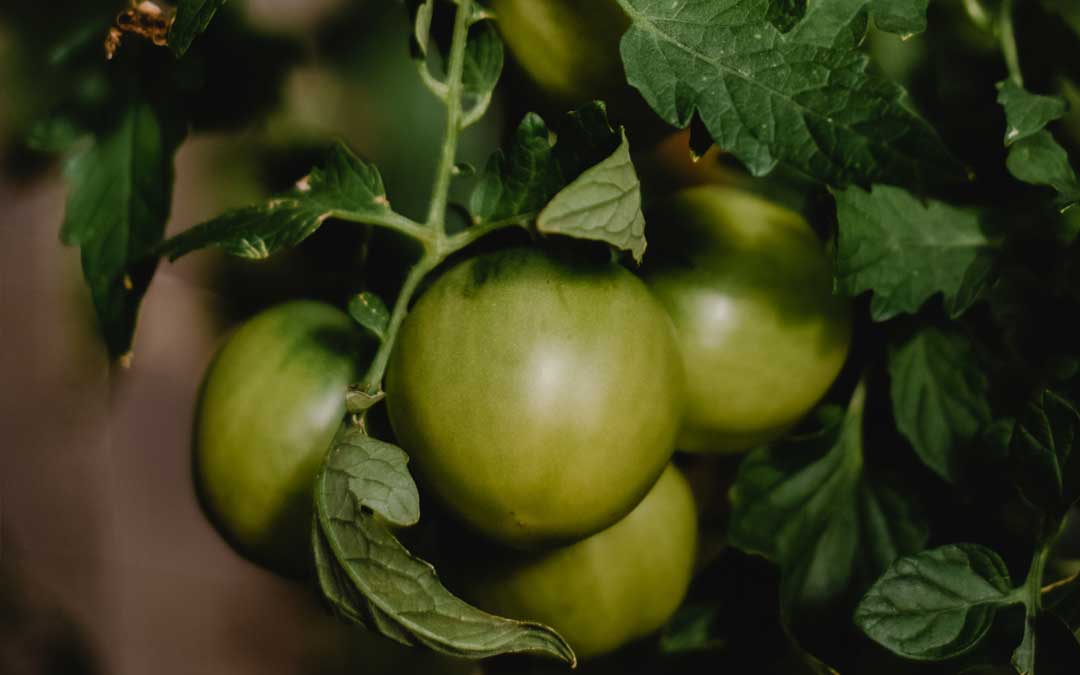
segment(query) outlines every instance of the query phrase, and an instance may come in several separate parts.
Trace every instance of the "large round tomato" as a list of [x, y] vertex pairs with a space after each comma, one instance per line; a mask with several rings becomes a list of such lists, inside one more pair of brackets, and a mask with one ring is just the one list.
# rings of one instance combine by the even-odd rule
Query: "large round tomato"
[[692, 574], [697, 543], [697, 517], [694, 500], [687, 482], [676, 467], [670, 465], [652, 489], [630, 514], [606, 530], [568, 546], [538, 553], [474, 550], [467, 555], [459, 554], [456, 562], [444, 568], [453, 589], [480, 608], [502, 616], [540, 622], [556, 629], [582, 659], [614, 650], [663, 626], [677, 609], [688, 588]]
[[542, 89], [559, 99], [574, 103], [607, 97], [625, 84], [618, 44], [630, 21], [615, 0], [493, 0], [491, 4], [496, 13], [499, 29], [515, 58]]
[[227, 341], [208, 369], [196, 415], [194, 468], [204, 505], [225, 537], [253, 559], [283, 574], [298, 575], [309, 567], [313, 478], [345, 413], [346, 386], [357, 380], [369, 347], [350, 317], [329, 305], [299, 300], [268, 309], [243, 324]]
[[645, 279], [675, 320], [687, 373], [687, 409], [679, 439], [680, 450], [727, 452], [741, 451], [775, 438], [805, 415], [828, 389], [845, 361], [851, 333], [850, 302], [833, 294], [832, 264], [817, 236], [801, 216], [740, 190], [707, 185], [681, 191], [648, 219], [656, 244]]
[[403, 324], [387, 375], [387, 405], [393, 429], [431, 491], [472, 528], [508, 545], [526, 548], [576, 540], [607, 527], [629, 512], [653, 484], [672, 454], [682, 406], [683, 376], [671, 320], [641, 281], [617, 264], [517, 247], [476, 257], [454, 266], [423, 294]]

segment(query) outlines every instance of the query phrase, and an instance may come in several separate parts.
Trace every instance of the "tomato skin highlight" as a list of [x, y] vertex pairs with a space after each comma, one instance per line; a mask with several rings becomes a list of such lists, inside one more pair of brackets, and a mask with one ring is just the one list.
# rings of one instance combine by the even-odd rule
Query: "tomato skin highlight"
[[680, 471], [670, 464], [644, 499], [627, 516], [609, 528], [571, 545], [539, 553], [475, 550], [446, 569], [455, 591], [482, 609], [511, 618], [536, 621], [552, 627], [566, 639], [581, 660], [608, 653], [658, 630], [672, 617], [687, 592], [693, 572], [697, 547], [698, 527], [696, 506], [688, 483]]
[[270, 308], [245, 322], [230, 336], [209, 366], [197, 406], [194, 451], [194, 472], [204, 506], [223, 536], [249, 558], [285, 576], [303, 576], [310, 568], [310, 536], [314, 477], [345, 414], [345, 390], [361, 376], [361, 367], [370, 359], [371, 345], [347, 314], [329, 305], [308, 301], [293, 301]]
[[834, 294], [832, 264], [816, 234], [800, 215], [740, 190], [717, 186], [702, 186], [682, 190], [648, 218], [655, 245], [644, 276], [650, 287], [671, 314], [677, 329], [687, 374], [687, 408], [677, 447], [685, 451], [726, 453], [743, 451], [776, 438], [800, 420], [826, 392], [845, 363], [851, 337], [851, 302]]
[[435, 495], [470, 528], [510, 547], [533, 548], [575, 541], [607, 527], [628, 513], [656, 480], [673, 452], [683, 401], [683, 376], [672, 323], [641, 281], [619, 265], [517, 247], [468, 259], [447, 271], [421, 297], [404, 322], [386, 375], [387, 405], [392, 427], [428, 492]]

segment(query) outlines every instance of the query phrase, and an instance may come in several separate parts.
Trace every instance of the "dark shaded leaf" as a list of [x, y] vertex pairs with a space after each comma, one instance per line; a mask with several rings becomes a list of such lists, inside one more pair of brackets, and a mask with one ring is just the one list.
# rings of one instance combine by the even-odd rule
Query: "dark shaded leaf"
[[1010, 78], [998, 83], [998, 101], [1005, 109], [1007, 124], [1004, 142], [1009, 145], [1029, 137], [1041, 131], [1051, 122], [1060, 118], [1065, 114], [1067, 107], [1065, 100], [1060, 97], [1042, 96], [1029, 93]]
[[464, 66], [462, 77], [463, 92], [466, 96], [481, 99], [489, 97], [501, 75], [504, 61], [504, 49], [502, 40], [491, 21], [482, 21], [471, 27], [466, 47]]
[[1030, 639], [1026, 634], [1024, 643], [1015, 652], [1012, 661], [1014, 667], [1023, 675], [1073, 675], [1080, 660], [1080, 640], [1058, 615], [1048, 612], [1040, 612], [1034, 619]]
[[589, 168], [612, 156], [625, 141], [624, 135], [612, 128], [607, 116], [606, 106], [603, 102], [595, 101], [570, 112], [563, 116], [557, 128], [557, 142], [554, 147], [560, 166], [567, 180], [572, 180]]
[[991, 627], [997, 610], [1020, 601], [1014, 594], [1006, 565], [996, 553], [984, 547], [970, 544], [945, 546], [902, 558], [896, 561], [863, 598], [855, 613], [855, 622], [871, 638], [900, 656], [921, 660], [939, 660], [960, 655], [975, 647]]
[[196, 226], [164, 242], [159, 251], [173, 260], [195, 250], [212, 246], [221, 248], [231, 255], [252, 259], [263, 259], [283, 248], [297, 245], [317, 230], [329, 217], [339, 217], [362, 222], [385, 224], [392, 227], [398, 218], [392, 211], [378, 169], [358, 157], [340, 142], [331, 151], [324, 168], [315, 169], [289, 192], [275, 197], [263, 205], [232, 210], [215, 219]]
[[767, 20], [782, 33], [788, 32], [803, 19], [807, 10], [807, 0], [773, 0], [768, 7]]
[[1046, 388], [1028, 403], [1024, 416], [1019, 419], [1015, 428], [1010, 450], [1016, 469], [1017, 482], [1025, 499], [1055, 520], [1061, 519], [1080, 496], [1080, 463], [1074, 451], [1080, 426], [1080, 415], [1070, 401]]
[[909, 499], [867, 473], [863, 462], [862, 423], [864, 390], [859, 386], [845, 414], [832, 422], [821, 432], [783, 445], [755, 450], [743, 461], [731, 491], [732, 509], [729, 538], [733, 545], [747, 552], [762, 554], [778, 563], [782, 572], [781, 601], [784, 608], [812, 611], [868, 586], [899, 556], [922, 549], [927, 539], [927, 526]]
[[183, 56], [197, 37], [206, 30], [217, 11], [225, 5], [226, 0], [178, 0], [175, 19], [169, 33], [168, 40], [169, 46], [177, 57]]
[[996, 256], [995, 248], [974, 213], [935, 201], [924, 203], [903, 189], [876, 184], [870, 193], [857, 187], [834, 192], [840, 229], [837, 259], [837, 287], [851, 297], [872, 290], [871, 314], [876, 321], [887, 320], [901, 313], [915, 313], [931, 296], [941, 293], [949, 316], [958, 317], [978, 299], [988, 284]]
[[501, 150], [492, 156], [470, 199], [470, 211], [477, 222], [502, 220], [515, 216], [538, 212], [565, 184], [561, 168], [554, 154], [547, 126], [537, 114], [529, 113], [523, 119], [516, 131], [511, 145], [505, 154]]
[[1007, 168], [1014, 177], [1026, 183], [1049, 186], [1058, 192], [1057, 202], [1060, 209], [1066, 209], [1080, 203], [1080, 179], [1071, 164], [1067, 153], [1048, 131], [1043, 130], [1013, 144], [1007, 158]]
[[971, 343], [961, 334], [928, 326], [889, 351], [889, 366], [893, 410], [899, 430], [909, 440], [924, 463], [945, 479], [955, 482], [963, 471], [963, 458], [960, 453], [992, 419], [988, 397], [989, 381], [977, 362]]
[[134, 95], [117, 112], [117, 125], [98, 134], [94, 140], [67, 160], [65, 170], [69, 190], [61, 236], [65, 244], [80, 246], [84, 275], [89, 286], [101, 329], [111, 356], [120, 357], [130, 352], [139, 304], [148, 287], [157, 264], [153, 249], [161, 241], [170, 210], [173, 179], [173, 157], [185, 134], [183, 124], [160, 107]]

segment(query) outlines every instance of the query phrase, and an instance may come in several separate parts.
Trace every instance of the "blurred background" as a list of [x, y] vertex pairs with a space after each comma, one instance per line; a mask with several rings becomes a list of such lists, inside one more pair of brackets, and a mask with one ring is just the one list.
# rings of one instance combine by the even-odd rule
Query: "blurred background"
[[[262, 264], [238, 262], [213, 253], [194, 255], [174, 265], [162, 264], [147, 296], [136, 339], [134, 367], [127, 371], [109, 363], [96, 329], [90, 297], [83, 283], [78, 250], [59, 243], [65, 195], [60, 163], [26, 143], [71, 82], [51, 75], [56, 49], [86, 25], [86, 16], [112, 17], [124, 3], [62, 0], [47, 7], [29, 0], [5, 0], [0, 8], [0, 345], [0, 672], [5, 675], [327, 673], [470, 673], [475, 667], [403, 648], [336, 623], [310, 588], [277, 577], [240, 557], [223, 542], [200, 510], [190, 475], [191, 429], [196, 392], [205, 367], [230, 326], [270, 304], [292, 297], [319, 297], [340, 304], [359, 282], [347, 258], [358, 248], [355, 229], [329, 226], [295, 251]], [[234, 206], [250, 204], [304, 175], [336, 137], [379, 165], [397, 210], [423, 215], [442, 130], [442, 108], [419, 81], [408, 51], [406, 14], [398, 2], [346, 0], [231, 0], [219, 22], [239, 23], [250, 44], [229, 46], [249, 61], [226, 81], [221, 105], [260, 106], [256, 121], [192, 134], [179, 152], [169, 233], [178, 232]], [[479, 166], [498, 142], [498, 110], [464, 138], [463, 157]], [[253, 100], [243, 92], [258, 78], [271, 79], [273, 100]], [[103, 43], [107, 24], [88, 40]]]

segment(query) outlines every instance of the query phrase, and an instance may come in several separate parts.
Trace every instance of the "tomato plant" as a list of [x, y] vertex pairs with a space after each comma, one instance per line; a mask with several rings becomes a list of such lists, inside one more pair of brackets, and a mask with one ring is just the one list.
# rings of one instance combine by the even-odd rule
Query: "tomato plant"
[[686, 480], [677, 468], [669, 466], [650, 490], [628, 515], [605, 530], [572, 544], [539, 553], [513, 553], [483, 548], [463, 560], [455, 561], [447, 572], [461, 586], [462, 594], [480, 607], [509, 617], [538, 620], [559, 630], [581, 658], [590, 658], [613, 651], [631, 641], [652, 634], [669, 621], [687, 591], [694, 565], [697, 537], [697, 514], [694, 499]]
[[227, 539], [256, 560], [280, 572], [298, 576], [311, 568], [307, 544], [312, 516], [312, 481], [345, 412], [344, 389], [360, 375], [365, 356], [370, 357], [370, 346], [354, 323], [343, 311], [321, 303], [295, 300], [264, 311], [237, 328], [215, 357], [206, 374], [196, 414], [194, 469], [204, 504]]
[[663, 236], [645, 278], [675, 320], [687, 375], [687, 410], [679, 437], [679, 449], [702, 452], [736, 452], [773, 440], [793, 425], [815, 405], [835, 379], [847, 355], [851, 329], [849, 301], [832, 293], [832, 265], [815, 233], [799, 215], [736, 189], [706, 186], [680, 191], [650, 216]]
[[[319, 592], [337, 617], [405, 644], [481, 661], [488, 672], [513, 671], [524, 652], [575, 664], [578, 656], [614, 650], [609, 662], [651, 672], [753, 671], [781, 662], [785, 673], [961, 672], [989, 666], [1045, 675], [1080, 662], [1080, 582], [1070, 575], [1067, 521], [1080, 499], [1080, 333], [1069, 319], [1080, 310], [1076, 92], [1080, 82], [1080, 24], [1071, 2], [766, 0], [409, 0], [399, 50], [348, 49], [381, 29], [382, 3], [355, 3], [309, 41], [335, 76], [302, 79], [346, 89], [382, 51], [411, 56], [418, 97], [307, 96], [386, 108], [356, 124], [443, 125], [441, 144], [417, 132], [391, 154], [417, 158], [386, 174], [341, 141], [308, 174], [290, 172], [279, 193], [168, 236], [176, 155], [191, 130], [227, 133], [272, 107], [287, 70], [306, 54], [239, 27], [222, 0], [130, 3], [101, 39], [74, 41], [52, 54], [69, 93], [52, 114], [33, 129], [34, 146], [63, 152], [69, 192], [61, 239], [76, 247], [109, 355], [129, 364], [137, 313], [159, 263], [208, 247], [257, 262], [298, 246], [330, 220], [355, 234], [335, 257], [312, 254], [329, 269], [355, 328], [335, 309], [268, 323], [266, 343], [243, 328], [211, 370], [203, 399], [196, 459], [210, 512], [246, 552], [280, 568], [311, 559]], [[651, 505], [647, 493], [679, 447], [705, 500], [696, 529], [686, 511], [630, 528]], [[479, 607], [451, 593], [422, 555], [428, 525], [444, 512], [466, 524], [448, 544], [478, 558], [459, 581]], [[309, 372], [294, 357], [319, 319], [371, 339], [372, 353], [357, 361], [323, 349]], [[89, 6], [26, 21], [86, 36], [104, 24]], [[546, 97], [531, 98], [502, 77], [506, 48]], [[485, 163], [465, 151], [482, 119], [492, 123]], [[699, 541], [691, 590], [682, 597], [695, 530]], [[320, 401], [317, 425], [297, 400]], [[309, 394], [280, 403], [298, 381]], [[651, 137], [660, 127], [673, 135], [655, 147]], [[372, 128], [351, 143], [388, 135]]]
[[623, 516], [642, 498], [670, 458], [681, 413], [683, 377], [672, 327], [644, 285], [620, 265], [517, 247], [469, 259], [446, 272], [421, 297], [404, 323], [387, 375], [388, 408], [395, 432], [433, 493], [474, 529], [511, 546], [527, 547], [571, 541], [604, 529]]

